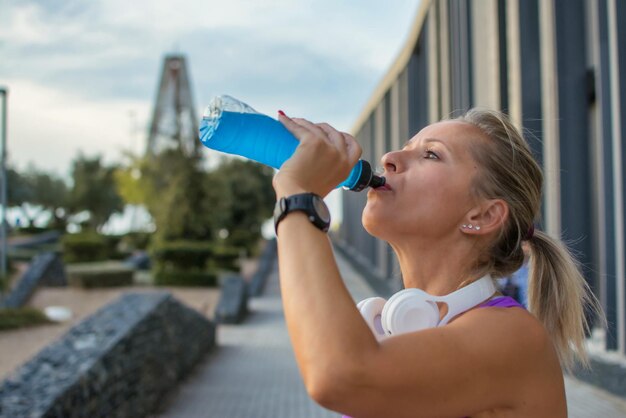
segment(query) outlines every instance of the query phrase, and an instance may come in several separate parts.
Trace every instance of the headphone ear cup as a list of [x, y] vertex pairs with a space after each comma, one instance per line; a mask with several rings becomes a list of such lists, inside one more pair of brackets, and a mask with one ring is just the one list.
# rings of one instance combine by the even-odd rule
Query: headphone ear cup
[[387, 335], [396, 335], [413, 332], [438, 326], [440, 318], [440, 313], [436, 303], [430, 299], [426, 293], [419, 289], [405, 289], [393, 295], [385, 305], [382, 314], [382, 325]]
[[379, 341], [386, 336], [381, 323], [381, 316], [386, 300], [380, 297], [372, 297], [362, 301], [357, 304], [357, 307], [363, 317], [374, 335]]

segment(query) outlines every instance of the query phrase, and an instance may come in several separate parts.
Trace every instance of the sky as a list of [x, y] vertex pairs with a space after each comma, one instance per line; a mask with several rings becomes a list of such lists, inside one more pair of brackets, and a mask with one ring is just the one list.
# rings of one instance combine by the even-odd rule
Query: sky
[[199, 118], [212, 97], [226, 93], [245, 102], [259, 111], [274, 116], [279, 108], [291, 116], [301, 116], [316, 122], [327, 122], [344, 131], [350, 129], [376, 87], [404, 45], [419, 5], [419, 0], [363, 0], [346, 2], [326, 0], [185, 0], [167, 1], [89, 0], [0, 0], [0, 86], [9, 89], [7, 150], [8, 164], [20, 170], [30, 165], [68, 178], [72, 160], [80, 153], [89, 156], [101, 155], [106, 163], [119, 162], [123, 151], [143, 154], [164, 56], [170, 52], [186, 55], [195, 107]]

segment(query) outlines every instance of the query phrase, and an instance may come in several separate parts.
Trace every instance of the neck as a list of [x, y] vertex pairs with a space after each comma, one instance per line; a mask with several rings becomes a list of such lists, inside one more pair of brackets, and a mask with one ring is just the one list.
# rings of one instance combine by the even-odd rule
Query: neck
[[455, 236], [448, 239], [434, 240], [419, 238], [390, 243], [396, 254], [399, 262], [405, 288], [418, 288], [432, 295], [442, 296], [453, 292], [469, 282], [479, 278], [474, 269], [479, 254], [478, 245], [472, 240]]

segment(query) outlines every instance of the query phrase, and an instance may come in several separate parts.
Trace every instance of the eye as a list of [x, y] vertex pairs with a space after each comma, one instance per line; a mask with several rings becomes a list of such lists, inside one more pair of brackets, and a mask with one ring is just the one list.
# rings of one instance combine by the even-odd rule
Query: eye
[[427, 149], [424, 153], [424, 158], [429, 159], [439, 159], [439, 156], [434, 151]]

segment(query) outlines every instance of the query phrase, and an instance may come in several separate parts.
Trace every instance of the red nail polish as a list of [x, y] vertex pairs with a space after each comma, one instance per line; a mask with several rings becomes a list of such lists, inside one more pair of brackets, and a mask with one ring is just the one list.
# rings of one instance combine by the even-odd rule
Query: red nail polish
[[282, 110], [278, 110], [279, 115], [286, 116], [286, 115]]

